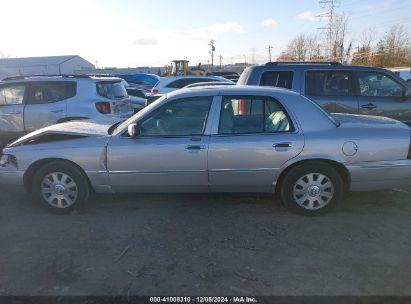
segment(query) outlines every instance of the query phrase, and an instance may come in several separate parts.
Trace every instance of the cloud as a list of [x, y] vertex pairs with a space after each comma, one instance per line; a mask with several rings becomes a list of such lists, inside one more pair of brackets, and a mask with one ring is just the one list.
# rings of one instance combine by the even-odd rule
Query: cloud
[[316, 15], [317, 17], [319, 13], [317, 13], [310, 11], [304, 11], [294, 17], [295, 19], [300, 20], [306, 21], [313, 22], [317, 20]]
[[244, 33], [244, 29], [243, 28], [239, 23], [235, 22], [227, 22], [223, 23], [218, 23], [208, 26], [193, 29], [188, 32], [192, 37], [193, 38], [198, 38], [200, 39], [205, 38], [209, 38], [215, 35], [223, 33]]
[[273, 27], [279, 24], [278, 23], [276, 20], [275, 20], [271, 18], [267, 19], [263, 21], [262, 20], [262, 24], [261, 22], [262, 26], [267, 27]]
[[158, 43], [158, 41], [154, 39], [148, 38], [139, 38], [141, 39], [137, 39], [134, 43], [136, 45], [140, 46], [144, 46], [157, 45]]

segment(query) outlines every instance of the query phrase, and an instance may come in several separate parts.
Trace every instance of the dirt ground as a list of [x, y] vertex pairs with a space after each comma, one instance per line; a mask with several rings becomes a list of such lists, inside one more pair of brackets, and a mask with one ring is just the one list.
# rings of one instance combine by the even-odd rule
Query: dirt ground
[[411, 188], [397, 189], [381, 192], [352, 194], [330, 214], [312, 218], [290, 214], [267, 195], [197, 195], [155, 194], [96, 197], [80, 212], [68, 215], [52, 215], [33, 202], [23, 191], [0, 187], [0, 295], [230, 295], [411, 295]]

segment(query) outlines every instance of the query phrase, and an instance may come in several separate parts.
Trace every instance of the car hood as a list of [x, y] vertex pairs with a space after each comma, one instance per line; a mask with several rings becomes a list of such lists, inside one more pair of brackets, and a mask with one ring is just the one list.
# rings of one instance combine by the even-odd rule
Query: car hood
[[26, 143], [41, 139], [45, 140], [47, 137], [47, 141], [54, 141], [72, 138], [84, 137], [99, 136], [108, 136], [108, 130], [115, 121], [111, 120], [96, 120], [94, 121], [72, 121], [58, 124], [50, 126], [37, 130], [26, 135], [20, 138], [7, 146], [12, 147], [22, 145]]
[[360, 115], [352, 114], [332, 114], [333, 117], [337, 119], [340, 123], [340, 127], [345, 128], [369, 127], [370, 128], [390, 128], [411, 129], [407, 125], [397, 120], [385, 117], [377, 116]]

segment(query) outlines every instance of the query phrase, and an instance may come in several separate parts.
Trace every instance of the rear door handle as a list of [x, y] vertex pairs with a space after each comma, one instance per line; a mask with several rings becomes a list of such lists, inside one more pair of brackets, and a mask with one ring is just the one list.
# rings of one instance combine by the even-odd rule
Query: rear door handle
[[291, 143], [276, 143], [278, 144], [273, 144], [273, 147], [276, 148], [290, 148], [292, 147]]
[[366, 105], [363, 105], [360, 107], [371, 110], [377, 108], [377, 106], [371, 103], [370, 103]]
[[63, 109], [54, 109], [56, 110], [51, 110], [52, 113], [59, 113], [63, 112]]
[[186, 146], [186, 149], [189, 150], [199, 150], [206, 149], [206, 146], [204, 145], [190, 145]]

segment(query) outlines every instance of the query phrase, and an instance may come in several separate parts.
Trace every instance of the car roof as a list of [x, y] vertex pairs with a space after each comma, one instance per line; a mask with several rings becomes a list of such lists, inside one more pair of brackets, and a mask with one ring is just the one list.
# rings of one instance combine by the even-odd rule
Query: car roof
[[196, 87], [203, 86], [228, 86], [235, 85], [235, 83], [231, 81], [214, 81], [212, 82], [200, 82], [191, 84], [186, 86], [186, 88]]
[[109, 75], [29, 75], [27, 76], [17, 76], [4, 78], [0, 83], [26, 82], [39, 81], [65, 81], [69, 80], [84, 81], [91, 81], [95, 82], [108, 81], [120, 81], [123, 79]]
[[270, 62], [265, 64], [249, 67], [249, 69], [268, 70], [286, 70], [284, 69], [293, 70], [311, 70], [315, 69], [320, 70], [343, 70], [372, 71], [378, 70], [383, 71], [387, 71], [385, 68], [378, 67], [355, 65], [341, 64], [333, 62], [328, 63], [326, 62], [323, 63], [319, 62]]
[[194, 92], [197, 95], [262, 95], [283, 94], [296, 96], [301, 94], [287, 89], [276, 87], [264, 87], [260, 86], [240, 85], [227, 85], [223, 86], [217, 85], [215, 86], [184, 88], [171, 92], [167, 94], [167, 98], [183, 95], [193, 95]]

